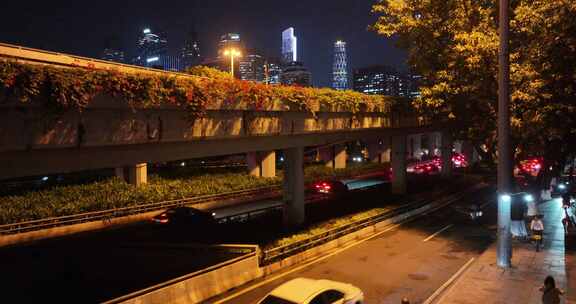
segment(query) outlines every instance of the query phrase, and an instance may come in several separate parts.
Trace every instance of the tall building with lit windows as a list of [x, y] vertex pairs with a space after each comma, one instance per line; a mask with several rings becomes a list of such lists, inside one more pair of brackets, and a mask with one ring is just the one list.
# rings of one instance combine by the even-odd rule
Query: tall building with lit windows
[[236, 49], [242, 52], [243, 50], [243, 45], [241, 39], [240, 34], [236, 33], [227, 33], [223, 35], [222, 35], [219, 42], [218, 51], [218, 57], [221, 58], [225, 57], [224, 52], [228, 49], [232, 49], [230, 48]]
[[281, 80], [282, 68], [281, 61], [277, 58], [270, 58], [266, 60], [265, 71], [265, 83], [268, 84], [276, 85], [281, 84]]
[[420, 96], [418, 84], [421, 77], [416, 75], [409, 75], [400, 73], [388, 66], [371, 66], [369, 67], [354, 70], [353, 77], [353, 90], [367, 94], [374, 94], [392, 96], [397, 96], [410, 98], [414, 98]]
[[297, 46], [297, 38], [294, 34], [294, 28], [290, 27], [282, 32], [282, 60], [283, 64], [287, 64], [298, 61]]
[[200, 48], [196, 32], [192, 30], [188, 32], [188, 33], [185, 39], [184, 44], [181, 50], [180, 55], [181, 68], [184, 69], [191, 67], [200, 63], [201, 59], [200, 58]]
[[266, 78], [266, 61], [263, 56], [251, 53], [253, 54], [247, 54], [241, 57], [239, 62], [240, 78], [242, 80], [252, 81], [257, 82], [265, 82]]
[[108, 38], [105, 42], [105, 47], [102, 53], [101, 58], [103, 60], [111, 61], [121, 63], [125, 63], [125, 54], [120, 45], [119, 40], [117, 36], [113, 36]]
[[138, 40], [137, 51], [136, 57], [134, 58], [133, 63], [141, 66], [150, 67], [157, 64], [163, 56], [167, 56], [168, 54], [167, 35], [163, 32], [154, 32], [149, 28], [144, 28]]
[[333, 80], [332, 87], [337, 90], [345, 90], [349, 88], [348, 81], [347, 63], [346, 42], [339, 40], [335, 42], [334, 47], [333, 75]]
[[285, 85], [294, 86], [308, 87], [312, 86], [312, 76], [309, 70], [300, 62], [291, 62], [291, 63], [284, 65], [282, 72], [280, 76], [281, 84]]

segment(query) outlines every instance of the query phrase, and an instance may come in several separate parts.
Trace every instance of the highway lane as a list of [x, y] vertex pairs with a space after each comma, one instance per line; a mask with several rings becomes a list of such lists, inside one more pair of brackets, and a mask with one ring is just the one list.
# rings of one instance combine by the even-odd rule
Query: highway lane
[[208, 303], [232, 303], [236, 304], [255, 303], [274, 288], [291, 279], [298, 277], [305, 277], [317, 279], [323, 278], [352, 283], [364, 291], [367, 303], [400, 303], [401, 297], [408, 297], [412, 303], [421, 303], [427, 298], [472, 258], [477, 256], [494, 240], [495, 204], [488, 204], [485, 216], [479, 223], [473, 222], [463, 214], [455, 210], [457, 205], [467, 205], [472, 202], [485, 201], [487, 196], [472, 195], [454, 205], [408, 223], [348, 249], [309, 265], [297, 266], [263, 280], [258, 281], [246, 287], [212, 300]]
[[[96, 231], [36, 242], [13, 247], [0, 249], [0, 260], [4, 261], [2, 269], [3, 278], [8, 279], [3, 288], [6, 298], [17, 298], [25, 302], [36, 302], [47, 301], [63, 303], [95, 303], [113, 298], [172, 279], [235, 256], [227, 253], [198, 250], [187, 245], [202, 243], [263, 243], [287, 232], [282, 228], [281, 213], [242, 223], [221, 226], [220, 236], [204, 229], [175, 229], [144, 223], [139, 223], [102, 231]], [[320, 221], [377, 206], [397, 206], [407, 202], [409, 198], [390, 195], [387, 188], [378, 190], [361, 192], [351, 197], [356, 200], [352, 205], [347, 201], [327, 201], [307, 205], [307, 211], [309, 222]], [[418, 189], [425, 192], [431, 189]]]

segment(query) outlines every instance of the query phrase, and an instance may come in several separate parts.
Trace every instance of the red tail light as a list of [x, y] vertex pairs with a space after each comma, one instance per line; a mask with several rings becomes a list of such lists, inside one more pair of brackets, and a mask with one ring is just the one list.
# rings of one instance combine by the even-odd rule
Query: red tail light
[[163, 213], [159, 215], [152, 218], [151, 221], [155, 222], [156, 223], [165, 224], [169, 222], [169, 219], [166, 213]]

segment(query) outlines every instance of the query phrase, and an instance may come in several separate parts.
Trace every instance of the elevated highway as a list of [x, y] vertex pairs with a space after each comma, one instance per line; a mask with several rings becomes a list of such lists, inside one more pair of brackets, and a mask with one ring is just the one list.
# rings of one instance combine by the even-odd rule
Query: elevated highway
[[[313, 146], [331, 147], [318, 155], [336, 169], [345, 166], [347, 158], [343, 143], [360, 140], [369, 143], [370, 158], [375, 161], [391, 161], [394, 172], [392, 186], [394, 192], [401, 193], [406, 190], [406, 164], [407, 134], [441, 131], [447, 126], [423, 120], [410, 111], [395, 111], [389, 104], [373, 105], [359, 104], [359, 109], [354, 112], [337, 104], [316, 102], [308, 104], [307, 110], [283, 100], [276, 100], [257, 110], [244, 103], [208, 102], [203, 116], [191, 119], [183, 107], [163, 104], [152, 108], [139, 107], [113, 96], [98, 94], [81, 111], [71, 110], [56, 114], [46, 107], [43, 100], [22, 101], [0, 89], [0, 179], [103, 168], [117, 168], [117, 174], [135, 185], [146, 184], [146, 164], [203, 157], [246, 153], [250, 173], [261, 176], [275, 176], [275, 150], [283, 150], [285, 157], [285, 181], [284, 190], [289, 222], [297, 224], [304, 220], [303, 148]], [[196, 76], [138, 67], [4, 44], [0, 44], [0, 64], [14, 63], [23, 65], [46, 66], [67, 73], [96, 70], [138, 75], [158, 75], [175, 78], [192, 78]], [[452, 144], [449, 136], [442, 136], [442, 149], [445, 163], [449, 164]], [[450, 166], [443, 166], [446, 174], [450, 173]]]

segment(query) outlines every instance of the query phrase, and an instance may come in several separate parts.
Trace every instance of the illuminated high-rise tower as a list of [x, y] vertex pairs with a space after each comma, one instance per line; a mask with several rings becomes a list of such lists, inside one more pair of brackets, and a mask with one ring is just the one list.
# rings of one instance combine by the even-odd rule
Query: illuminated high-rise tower
[[339, 40], [335, 42], [334, 49], [333, 75], [333, 82], [332, 87], [337, 90], [343, 90], [348, 89], [348, 84], [347, 61], [346, 46], [346, 42]]
[[183, 69], [185, 69], [200, 63], [200, 51], [198, 39], [197, 34], [194, 30], [190, 30], [187, 35], [183, 46], [180, 53], [180, 58], [181, 64]]
[[297, 38], [294, 34], [294, 28], [290, 27], [282, 32], [282, 60], [284, 64], [288, 64], [292, 62], [297, 62]]
[[154, 32], [149, 28], [144, 28], [139, 38], [137, 48], [137, 57], [133, 59], [135, 64], [148, 67], [157, 67], [161, 57], [166, 56], [168, 52], [166, 33], [162, 32]]

